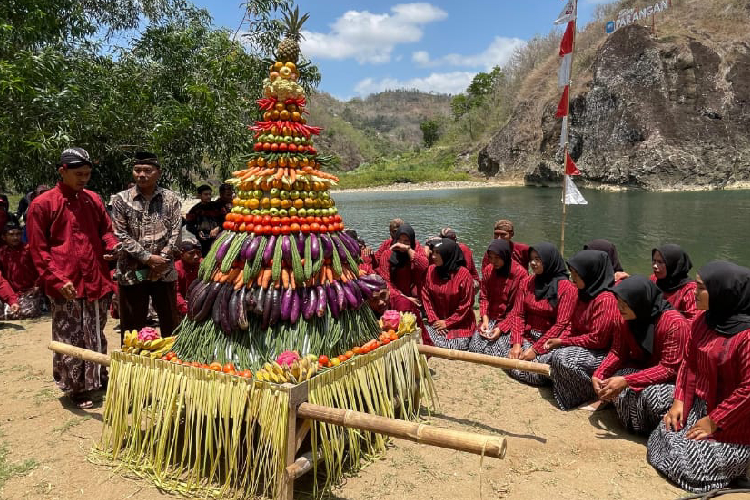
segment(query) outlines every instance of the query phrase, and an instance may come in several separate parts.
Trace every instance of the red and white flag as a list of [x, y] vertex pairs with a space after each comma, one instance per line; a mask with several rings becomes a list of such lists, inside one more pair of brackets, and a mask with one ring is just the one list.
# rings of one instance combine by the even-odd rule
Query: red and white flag
[[559, 56], [563, 56], [567, 54], [572, 53], [573, 49], [573, 45], [575, 36], [575, 22], [571, 21], [572, 22], [568, 22], [566, 30], [561, 41], [559, 52]]
[[576, 5], [575, 7], [576, 0], [568, 0], [565, 5], [563, 9], [558, 16], [558, 17], [554, 24], [561, 24], [566, 23], [572, 21], [576, 19]]
[[569, 117], [565, 116], [562, 120], [561, 128], [560, 141], [560, 148], [564, 148], [568, 140], [568, 121]]
[[569, 87], [570, 86], [566, 85], [558, 105], [557, 111], [555, 117], [560, 118], [568, 116], [569, 106]]
[[565, 167], [565, 175], [580, 175], [580, 172], [568, 152], [566, 152]]
[[578, 189], [570, 176], [566, 175], [564, 179], [565, 185], [565, 194], [563, 202], [567, 205], [587, 205], [588, 203], [586, 199], [582, 195]]
[[561, 62], [560, 66], [558, 70], [558, 87], [561, 88], [570, 84], [571, 77], [572, 53], [568, 53], [561, 58]]

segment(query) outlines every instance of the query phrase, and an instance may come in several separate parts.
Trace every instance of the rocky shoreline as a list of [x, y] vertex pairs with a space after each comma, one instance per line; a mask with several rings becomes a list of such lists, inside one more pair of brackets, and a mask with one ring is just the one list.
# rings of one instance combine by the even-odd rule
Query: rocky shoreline
[[387, 185], [374, 186], [365, 188], [347, 189], [331, 189], [337, 193], [377, 192], [423, 191], [455, 189], [470, 189], [494, 187], [523, 187], [524, 183], [522, 179], [516, 180], [508, 180], [504, 181], [500, 180], [491, 179], [486, 181], [449, 181], [414, 183], [398, 183]]

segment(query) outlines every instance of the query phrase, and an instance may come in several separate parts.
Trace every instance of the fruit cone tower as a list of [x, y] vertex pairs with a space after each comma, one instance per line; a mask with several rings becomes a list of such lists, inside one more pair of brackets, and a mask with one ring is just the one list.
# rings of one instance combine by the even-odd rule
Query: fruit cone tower
[[318, 155], [311, 138], [322, 130], [306, 123], [305, 90], [297, 83], [300, 29], [307, 16], [285, 11], [286, 36], [278, 45], [276, 57], [263, 84], [264, 97], [258, 101], [264, 117], [248, 128], [254, 132], [254, 145], [244, 170], [234, 172], [231, 180], [237, 194], [220, 235], [202, 262], [198, 278], [188, 292], [189, 315], [180, 326], [175, 352], [182, 360], [198, 362], [231, 361], [240, 368], [255, 368], [285, 350], [295, 350], [303, 353], [338, 355], [379, 335], [379, 323], [365, 301], [381, 285], [376, 277], [359, 276], [359, 245], [343, 231], [344, 225], [328, 189], [339, 179], [321, 170], [329, 158]]

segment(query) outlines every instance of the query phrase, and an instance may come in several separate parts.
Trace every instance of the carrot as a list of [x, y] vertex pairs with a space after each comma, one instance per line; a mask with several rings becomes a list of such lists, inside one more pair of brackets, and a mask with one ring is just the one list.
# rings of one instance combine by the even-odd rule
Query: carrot
[[283, 176], [284, 173], [283, 170], [284, 169], [278, 168], [275, 175], [275, 179], [280, 180]]
[[307, 173], [311, 173], [313, 172], [313, 168], [309, 166], [304, 166], [302, 170]]
[[229, 273], [222, 276], [220, 280], [223, 283], [229, 282], [233, 284], [235, 280], [240, 271], [240, 270], [236, 268], [232, 268]]
[[233, 177], [238, 177], [242, 176], [248, 172], [248, 169], [244, 169], [244, 170], [233, 171], [232, 174]]
[[331, 267], [327, 266], [325, 267], [326, 271], [326, 280], [331, 283], [334, 281], [333, 274]]
[[290, 286], [289, 282], [290, 280], [289, 273], [287, 269], [282, 267], [281, 272], [281, 277], [282, 285], [284, 289], [288, 289]]
[[295, 168], [291, 168], [289, 169], [290, 179], [291, 183], [294, 183], [296, 181], [297, 177], [297, 173]]
[[240, 271], [234, 281], [234, 290], [239, 290], [243, 285], [243, 275]]
[[211, 281], [218, 281], [220, 276], [221, 272], [219, 268], [217, 268], [213, 273], [211, 276], [210, 282]]
[[347, 283], [349, 280], [349, 279], [342, 271], [342, 273], [339, 277], [339, 278], [343, 283]]
[[270, 268], [263, 270], [261, 274], [262, 278], [261, 284], [262, 288], [267, 289], [270, 284], [272, 276], [272, 270]]

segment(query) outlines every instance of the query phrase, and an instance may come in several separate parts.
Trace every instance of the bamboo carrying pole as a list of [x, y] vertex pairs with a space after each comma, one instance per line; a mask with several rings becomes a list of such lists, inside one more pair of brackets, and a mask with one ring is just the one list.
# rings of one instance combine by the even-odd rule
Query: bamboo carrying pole
[[445, 448], [498, 458], [504, 458], [506, 452], [507, 444], [505, 437], [483, 435], [479, 434], [433, 427], [408, 421], [388, 418], [351, 410], [334, 408], [307, 403], [301, 403], [297, 410], [297, 415], [302, 418], [307, 418], [343, 427], [370, 431], [400, 439], [408, 440], [422, 444]]
[[51, 341], [48, 347], [48, 349], [60, 354], [66, 355], [102, 365], [109, 366], [111, 361], [109, 356], [95, 351], [81, 348], [60, 342], [55, 341]]
[[514, 369], [550, 376], [550, 369], [549, 365], [542, 363], [536, 363], [522, 360], [505, 358], [457, 350], [447, 349], [424, 345], [418, 345], [419, 352], [424, 355], [445, 359], [454, 360], [459, 360], [496, 367], [509, 370]]

